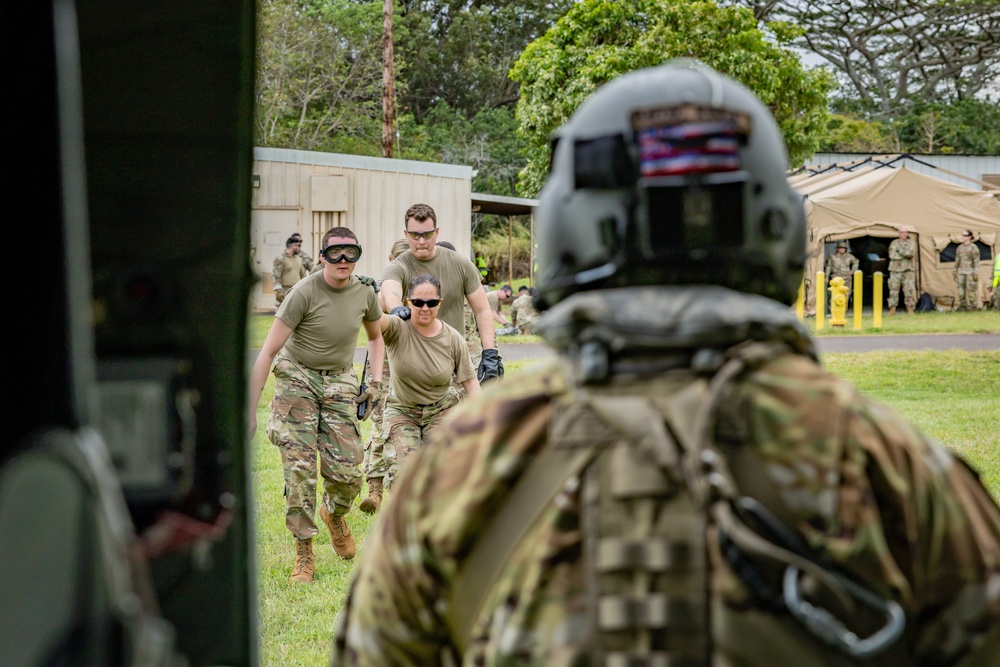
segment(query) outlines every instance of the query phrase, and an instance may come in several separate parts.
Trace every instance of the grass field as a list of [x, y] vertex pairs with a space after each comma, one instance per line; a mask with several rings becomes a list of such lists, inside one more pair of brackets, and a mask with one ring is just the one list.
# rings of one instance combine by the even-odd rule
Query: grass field
[[[823, 364], [832, 372], [854, 383], [863, 393], [893, 407], [923, 431], [967, 459], [981, 474], [984, 482], [994, 497], [1000, 500], [1000, 417], [996, 397], [1000, 395], [1000, 351], [978, 352], [949, 351], [945, 352], [892, 352], [857, 354], [824, 354]], [[259, 429], [253, 440], [252, 459], [256, 524], [261, 664], [270, 667], [323, 667], [328, 666], [334, 621], [346, 595], [353, 563], [341, 561], [333, 552], [324, 526], [315, 542], [318, 575], [311, 585], [293, 585], [287, 581], [294, 555], [293, 541], [283, 524], [282, 474], [279, 456], [264, 434], [274, 382], [270, 377], [258, 410]], [[373, 519], [355, 509], [347, 516], [361, 553]], [[512, 381], [526, 368], [538, 361], [506, 362], [505, 381]], [[982, 316], [975, 313], [955, 313], [948, 316]], [[363, 422], [363, 437], [367, 439], [368, 423]]]
[[[883, 327], [876, 329], [871, 328], [872, 315], [863, 317], [863, 328], [859, 330], [851, 329], [853, 321], [849, 319], [848, 326], [841, 328], [833, 328], [828, 325], [821, 331], [815, 333], [815, 318], [806, 318], [804, 324], [808, 330], [818, 336], [894, 334], [977, 333], [1000, 333], [1000, 314], [988, 311], [971, 313], [960, 312], [942, 313], [937, 312], [908, 315], [883, 316]], [[260, 348], [273, 320], [273, 314], [255, 314], [250, 318], [248, 339], [252, 348]], [[500, 343], [541, 342], [538, 336], [505, 336], [500, 338]], [[365, 337], [362, 330], [359, 334], [358, 346], [365, 344]]]

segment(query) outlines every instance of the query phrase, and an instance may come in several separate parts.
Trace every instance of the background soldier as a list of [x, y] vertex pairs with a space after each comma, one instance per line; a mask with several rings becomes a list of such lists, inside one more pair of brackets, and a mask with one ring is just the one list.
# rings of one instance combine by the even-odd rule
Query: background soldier
[[898, 232], [898, 238], [890, 243], [888, 250], [889, 260], [889, 281], [888, 279], [890, 315], [895, 314], [898, 301], [900, 288], [902, 287], [904, 302], [908, 313], [912, 314], [916, 305], [917, 297], [916, 293], [914, 260], [917, 252], [917, 246], [915, 240], [908, 237], [908, 231], [907, 227], [901, 227]]
[[835, 277], [839, 277], [843, 278], [847, 291], [846, 295], [849, 302], [851, 296], [853, 283], [853, 273], [859, 269], [859, 262], [857, 258], [849, 252], [846, 241], [841, 241], [837, 243], [835, 253], [829, 256], [826, 261], [825, 271], [828, 283]]
[[311, 257], [303, 248], [303, 238], [301, 234], [295, 231], [290, 237], [296, 241], [299, 245], [298, 255], [301, 260], [307, 272], [319, 271], [323, 269], [322, 263], [316, 263]]
[[[561, 358], [489, 389], [461, 406], [402, 472], [359, 566], [337, 627], [333, 665], [782, 665], [945, 665], [965, 655], [971, 665], [994, 661], [1000, 640], [1000, 511], [970, 469], [899, 417], [820, 368], [812, 341], [791, 310], [805, 262], [805, 216], [801, 200], [786, 183], [784, 142], [767, 108], [741, 85], [695, 62], [682, 61], [621, 76], [591, 95], [557, 133], [552, 168], [537, 207], [539, 291], [545, 311], [537, 327]], [[992, 647], [977, 643], [989, 631]]]
[[538, 315], [534, 305], [534, 288], [529, 288], [523, 285], [519, 290], [519, 295], [513, 302], [510, 309], [511, 313], [511, 321], [518, 329], [521, 334], [528, 335], [535, 333], [535, 325]]
[[[375, 514], [381, 505], [383, 494], [387, 489], [386, 480], [395, 476], [394, 469], [396, 464], [394, 447], [385, 448], [387, 439], [383, 429], [383, 417], [390, 379], [390, 369], [386, 352], [381, 379], [377, 381], [371, 371], [371, 360], [366, 364], [365, 371], [368, 385], [375, 388], [378, 394], [369, 404], [364, 418], [371, 420], [370, 436], [365, 446], [363, 468], [368, 488], [368, 495], [360, 502], [359, 509], [368, 514]], [[408, 250], [409, 246], [405, 239], [399, 239], [393, 244], [388, 257], [390, 263], [399, 255]]]
[[293, 236], [286, 239], [285, 251], [274, 259], [272, 269], [272, 283], [276, 304], [281, 304], [288, 290], [309, 273], [300, 255], [301, 247], [301, 240], [296, 240]]
[[956, 250], [954, 276], [957, 284], [959, 311], [978, 311], [978, 267], [980, 260], [980, 252], [978, 246], [972, 242], [972, 230], [965, 230], [962, 234], [962, 242]]

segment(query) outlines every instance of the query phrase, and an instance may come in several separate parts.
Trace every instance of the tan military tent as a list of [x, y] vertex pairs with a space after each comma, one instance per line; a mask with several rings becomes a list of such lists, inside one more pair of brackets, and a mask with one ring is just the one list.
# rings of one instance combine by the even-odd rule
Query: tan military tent
[[806, 197], [809, 257], [806, 267], [806, 312], [815, 313], [815, 274], [822, 270], [826, 256], [833, 252], [837, 240], [848, 240], [850, 250], [860, 261], [860, 268], [865, 274], [865, 307], [871, 304], [871, 274], [881, 270], [887, 294], [887, 251], [889, 243], [898, 236], [899, 227], [906, 226], [918, 242], [917, 289], [945, 302], [958, 294], [953, 276], [954, 254], [964, 229], [970, 229], [981, 251], [979, 290], [980, 304], [985, 303], [992, 276], [993, 257], [1000, 248], [1000, 200], [990, 191], [968, 188], [902, 167], [882, 167], [861, 166], [855, 171], [835, 171], [804, 177], [795, 175], [789, 179], [792, 186]]

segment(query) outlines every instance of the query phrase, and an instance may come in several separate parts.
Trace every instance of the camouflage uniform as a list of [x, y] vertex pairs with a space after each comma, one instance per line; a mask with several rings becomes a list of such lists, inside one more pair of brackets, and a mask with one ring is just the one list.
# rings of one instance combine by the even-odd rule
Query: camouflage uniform
[[978, 247], [974, 242], [960, 244], [956, 250], [954, 276], [957, 282], [959, 310], [978, 310], [978, 267], [980, 260], [980, 252]]
[[308, 539], [316, 534], [315, 513], [317, 457], [324, 487], [323, 504], [332, 516], [342, 516], [348, 512], [362, 485], [362, 479], [358, 467], [362, 457], [360, 432], [356, 416], [357, 377], [352, 365], [338, 371], [318, 371], [299, 365], [282, 352], [277, 356], [273, 371], [275, 378], [274, 396], [266, 432], [270, 441], [280, 449], [285, 476], [286, 496], [286, 526], [298, 539]]
[[[368, 407], [371, 411], [370, 421], [371, 425], [370, 436], [364, 447], [364, 454], [363, 467], [366, 481], [378, 478], [391, 479], [388, 474], [390, 470], [395, 468], [395, 452], [393, 448], [385, 449], [386, 438], [383, 426], [384, 412], [390, 379], [390, 372], [387, 353], [383, 367], [382, 381], [383, 393], [379, 400]], [[365, 367], [365, 373], [370, 376], [370, 364]]]
[[[812, 561], [852, 578], [878, 597], [896, 601], [905, 612], [906, 630], [877, 664], [950, 665], [976, 635], [1000, 622], [1000, 510], [967, 466], [887, 409], [820, 368], [808, 336], [785, 305], [719, 288], [652, 288], [595, 291], [570, 296], [539, 319], [539, 330], [563, 357], [511, 382], [499, 383], [460, 407], [404, 470], [355, 575], [336, 629], [332, 665], [564, 665], [609, 664], [589, 661], [597, 620], [616, 609], [595, 608], [588, 563], [643, 558], [643, 550], [592, 551], [588, 536], [595, 528], [622, 533], [619, 544], [642, 526], [657, 525], [658, 514], [640, 497], [621, 505], [621, 516], [588, 515], [603, 480], [585, 470], [569, 478], [541, 510], [498, 571], [473, 622], [467, 650], [458, 653], [447, 623], [463, 591], [453, 588], [478, 540], [489, 540], [490, 521], [552, 445], [552, 427], [565, 406], [587, 393], [596, 407], [619, 396], [649, 395], [655, 407], [682, 394], [697, 376], [684, 365], [741, 344], [747, 332], [758, 332], [764, 343], [785, 349], [731, 381], [718, 404], [711, 451], [729, 460], [740, 491], [764, 487], [760, 503], [781, 508], [782, 524], [802, 540]], [[763, 580], [750, 587], [732, 564], [716, 521], [702, 525], [667, 525], [667, 535], [703, 534], [709, 572], [701, 613], [710, 615], [710, 643], [718, 662], [701, 658], [690, 665], [860, 664], [820, 642], [776, 602], [758, 597]], [[611, 360], [625, 375], [601, 385], [579, 386], [575, 380], [587, 366], [577, 355], [582, 330], [591, 341], [633, 340], [635, 356]], [[665, 602], [659, 615], [643, 616], [645, 599], [636, 592], [623, 625], [663, 622], [647, 639], [646, 650], [662, 650], [687, 642], [687, 615]], [[644, 576], [647, 587], [669, 575], [672, 562], [703, 551], [671, 551], [669, 538], [659, 563], [667, 570]], [[648, 469], [677, 466], [657, 459], [620, 490], [627, 496], [646, 482]], [[794, 657], [806, 650], [822, 657], [808, 664]], [[666, 421], [673, 428], [685, 419], [683, 413]]]
[[471, 307], [467, 302], [464, 307], [464, 335], [472, 362], [474, 368], [478, 368], [482, 358], [483, 347], [475, 314]]
[[412, 406], [398, 401], [390, 394], [385, 403], [385, 411], [383, 417], [384, 443], [394, 443], [394, 447], [388, 447], [387, 450], [394, 450], [392, 465], [386, 472], [386, 485], [391, 486], [404, 460], [420, 448], [432, 431], [442, 423], [449, 412], [460, 400], [456, 392], [450, 391], [443, 398], [432, 404], [421, 406]]
[[891, 242], [888, 249], [889, 260], [889, 278], [888, 282], [889, 294], [889, 306], [894, 309], [898, 303], [900, 287], [902, 287], [904, 302], [908, 310], [914, 309], [917, 302], [914, 261], [917, 251], [916, 241], [911, 237], [905, 240], [897, 239]]
[[297, 254], [300, 259], [301, 259], [303, 266], [307, 272], [312, 272], [317, 269], [322, 270], [322, 264], [315, 262], [307, 252], [301, 249]]
[[513, 324], [517, 326], [521, 334], [534, 334], [538, 314], [534, 306], [532, 298], [529, 294], [525, 294], [517, 297], [511, 305], [511, 320]]
[[[300, 257], [301, 253], [290, 256], [283, 252], [274, 259], [272, 266], [272, 284], [275, 294], [276, 303], [280, 304], [287, 295], [288, 290], [297, 282], [308, 275], [303, 261]], [[294, 280], [287, 276], [294, 276]]]
[[839, 277], [843, 278], [848, 291], [846, 295], [849, 302], [852, 293], [854, 272], [858, 270], [859, 262], [857, 258], [849, 252], [841, 254], [836, 252], [828, 257], [826, 261], [825, 271], [828, 283], [835, 277]]

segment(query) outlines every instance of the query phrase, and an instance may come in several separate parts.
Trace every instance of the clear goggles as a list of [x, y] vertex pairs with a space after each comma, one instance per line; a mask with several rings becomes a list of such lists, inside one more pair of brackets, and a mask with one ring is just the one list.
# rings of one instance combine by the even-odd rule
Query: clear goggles
[[338, 244], [325, 247], [322, 251], [322, 255], [326, 262], [334, 264], [344, 260], [351, 263], [355, 263], [360, 259], [362, 252], [360, 245], [354, 244]]

